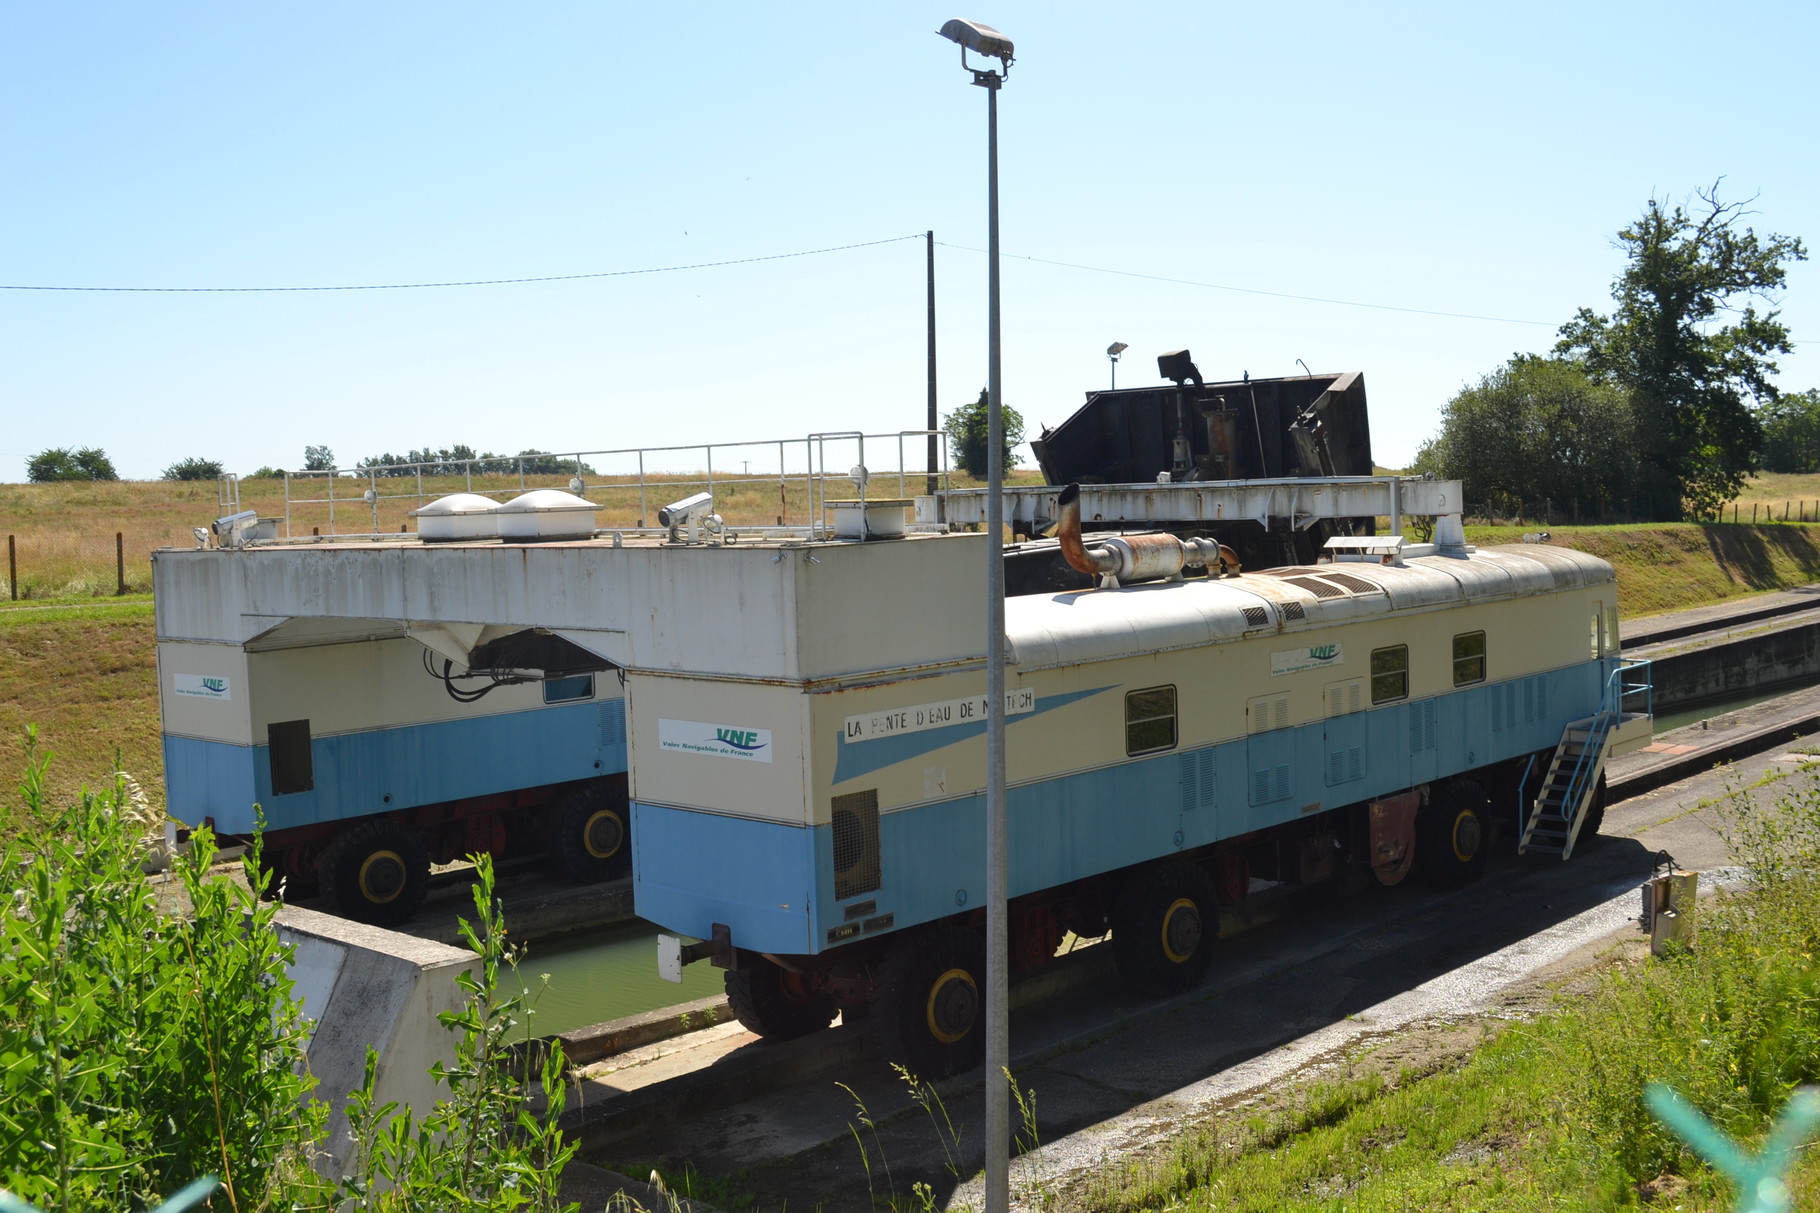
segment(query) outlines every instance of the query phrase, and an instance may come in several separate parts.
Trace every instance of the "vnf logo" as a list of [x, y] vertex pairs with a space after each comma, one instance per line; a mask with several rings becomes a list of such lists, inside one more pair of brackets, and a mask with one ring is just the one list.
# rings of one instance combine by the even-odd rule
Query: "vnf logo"
[[715, 729], [716, 740], [743, 752], [751, 752], [763, 748], [767, 743], [760, 738], [760, 733], [755, 730], [742, 730], [719, 727]]
[[199, 679], [199, 688], [212, 694], [225, 694], [228, 687], [225, 678], [203, 677]]
[[1336, 643], [1310, 647], [1307, 656], [1312, 660], [1324, 662], [1334, 660], [1339, 654], [1339, 647]]

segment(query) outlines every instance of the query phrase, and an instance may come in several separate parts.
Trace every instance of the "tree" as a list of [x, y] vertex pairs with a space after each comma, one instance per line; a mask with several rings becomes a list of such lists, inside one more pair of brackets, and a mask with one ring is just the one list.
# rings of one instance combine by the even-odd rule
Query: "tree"
[[169, 481], [196, 481], [217, 479], [222, 475], [223, 467], [221, 461], [190, 457], [173, 464], [163, 470], [162, 479]]
[[305, 459], [303, 467], [305, 471], [328, 471], [334, 468], [335, 462], [332, 450], [327, 445], [306, 445], [304, 452]]
[[1441, 433], [1420, 448], [1413, 469], [1461, 480], [1466, 502], [1506, 507], [1548, 500], [1563, 508], [1575, 503], [1585, 510], [1602, 510], [1629, 496], [1636, 468], [1629, 397], [1619, 388], [1593, 380], [1575, 361], [1518, 353], [1504, 366], [1460, 391], [1444, 408]]
[[1820, 471], [1820, 390], [1810, 389], [1801, 393], [1784, 394], [1758, 408], [1757, 416], [1763, 432], [1762, 464], [1767, 471], [1783, 473], [1808, 473]]
[[[949, 435], [951, 455], [957, 467], [978, 480], [987, 477], [987, 456], [989, 413], [989, 391], [983, 388], [978, 400], [962, 407], [944, 417], [943, 424]], [[1003, 434], [1003, 469], [1009, 471], [1014, 465], [1013, 448], [1024, 439], [1024, 421], [1015, 409], [1001, 403]]]
[[27, 464], [28, 479], [33, 482], [97, 480], [114, 481], [120, 478], [106, 453], [98, 448], [50, 448], [30, 458]]
[[[1696, 191], [1695, 213], [1651, 199], [1642, 217], [1617, 235], [1630, 261], [1611, 288], [1616, 310], [1608, 318], [1583, 308], [1561, 330], [1556, 352], [1579, 355], [1593, 377], [1630, 394], [1639, 454], [1638, 507], [1649, 517], [1665, 520], [1709, 514], [1738, 493], [1761, 445], [1761, 429], [1744, 396], [1763, 402], [1776, 400], [1774, 354], [1791, 352], [1788, 331], [1774, 310], [1760, 315], [1740, 298], [1767, 297], [1785, 282], [1785, 261], [1806, 259], [1802, 241], [1773, 234], [1762, 238], [1740, 224], [1744, 204], [1720, 202], [1717, 182], [1711, 190]], [[1721, 310], [1734, 314], [1732, 323], [1714, 324]]]

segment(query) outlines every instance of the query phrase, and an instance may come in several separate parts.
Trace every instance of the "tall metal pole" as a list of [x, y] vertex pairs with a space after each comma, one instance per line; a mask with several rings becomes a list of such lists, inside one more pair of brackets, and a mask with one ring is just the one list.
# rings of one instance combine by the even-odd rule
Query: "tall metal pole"
[[927, 494], [934, 495], [937, 491], [938, 441], [933, 431], [938, 430], [935, 278], [933, 231], [926, 232], [927, 250], [927, 414], [926, 429], [930, 432], [927, 438]]
[[989, 379], [987, 547], [987, 974], [985, 1072], [985, 1213], [1007, 1213], [1009, 1205], [1008, 993], [1008, 876], [1006, 806], [1005, 591], [1002, 541], [1004, 440], [1002, 409], [997, 142], [996, 98], [1003, 77], [996, 72], [975, 75], [988, 92], [989, 260]]

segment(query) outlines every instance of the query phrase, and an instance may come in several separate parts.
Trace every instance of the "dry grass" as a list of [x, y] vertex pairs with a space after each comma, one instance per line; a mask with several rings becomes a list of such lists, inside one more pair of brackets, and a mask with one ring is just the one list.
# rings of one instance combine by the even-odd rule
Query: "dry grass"
[[116, 761], [140, 783], [161, 811], [163, 794], [152, 606], [143, 598], [128, 602], [59, 607], [10, 607], [0, 614], [0, 764], [0, 835], [10, 836], [15, 828], [16, 790], [24, 771], [22, 743], [27, 725], [38, 726], [41, 747], [57, 755], [48, 776], [47, 804], [67, 804], [84, 783], [92, 787], [105, 782]]
[[[1810, 525], [1653, 524], [1552, 530], [1553, 544], [1581, 550], [1610, 561], [1619, 570], [1619, 609], [1624, 617], [1645, 616], [1820, 581], [1820, 529]], [[1476, 544], [1520, 543], [1525, 528], [1511, 527], [1468, 527], [1468, 537]]]
[[[220, 516], [215, 484], [186, 482], [67, 482], [0, 486], [0, 535], [15, 537], [18, 575], [17, 599], [38, 601], [113, 596], [117, 591], [115, 534], [122, 534], [127, 592], [150, 591], [149, 553], [161, 547], [194, 547], [193, 529]], [[327, 479], [293, 482], [290, 534], [397, 532], [413, 528], [408, 512], [447, 493], [466, 491], [471, 483], [461, 477], [425, 478], [378, 480], [379, 501], [369, 504], [360, 498], [368, 483], [343, 477], [334, 483], [332, 506]], [[715, 478], [716, 509], [734, 527], [808, 524], [811, 510], [809, 487], [801, 477]], [[655, 527], [658, 507], [709, 486], [704, 474], [668, 474], [647, 476], [642, 494], [636, 476], [589, 477], [588, 498], [603, 507], [596, 524], [604, 528]], [[286, 518], [283, 480], [245, 480], [240, 484], [240, 505], [265, 517]], [[470, 488], [504, 498], [521, 490], [518, 476], [473, 477]], [[896, 496], [900, 485], [895, 473], [874, 478], [869, 497]], [[568, 488], [567, 476], [525, 477], [525, 488]], [[855, 496], [851, 483], [836, 478], [826, 491], [832, 497]], [[1041, 484], [1039, 472], [1018, 470], [1007, 479], [1014, 484]], [[921, 474], [905, 478], [905, 496], [923, 491]], [[0, 600], [15, 597], [0, 565]], [[977, 487], [969, 477], [953, 475], [952, 487]]]

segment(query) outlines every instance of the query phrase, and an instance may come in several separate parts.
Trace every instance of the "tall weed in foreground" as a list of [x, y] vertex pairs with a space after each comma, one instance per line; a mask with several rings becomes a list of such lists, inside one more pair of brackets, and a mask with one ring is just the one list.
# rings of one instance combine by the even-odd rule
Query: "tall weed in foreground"
[[1748, 872], [1749, 886], [1702, 903], [1698, 937], [1691, 950], [1611, 975], [1599, 997], [1571, 1016], [1574, 1032], [1560, 1034], [1575, 1081], [1565, 1108], [1594, 1169], [1621, 1190], [1666, 1173], [1710, 1179], [1698, 1157], [1644, 1107], [1642, 1092], [1648, 1082], [1664, 1082], [1677, 1090], [1734, 1139], [1748, 1143], [1761, 1138], [1798, 1085], [1820, 1081], [1820, 827], [1820, 779], [1811, 776], [1770, 808], [1754, 808], [1742, 793], [1734, 793], [1722, 811], [1722, 833]]
[[[51, 824], [25, 833], [0, 853], [0, 1186], [49, 1210], [146, 1207], [206, 1172], [220, 1176], [228, 1205], [242, 1211], [282, 1204], [305, 1207], [320, 1188], [308, 1166], [324, 1120], [321, 1105], [306, 1098], [313, 1082], [302, 1065], [304, 1026], [272, 920], [276, 908], [239, 883], [210, 876], [215, 847], [206, 829], [174, 866], [175, 883], [187, 900], [188, 912], [164, 914], [141, 870], [142, 836], [154, 822], [135, 786], [123, 773], [60, 813], [43, 803], [44, 761], [27, 731], [27, 773], [20, 791], [26, 818]], [[249, 856], [249, 880], [257, 873], [257, 856]]]
[[528, 996], [514, 981], [517, 993], [500, 998], [500, 969], [515, 964], [521, 950], [509, 947], [503, 915], [494, 895], [494, 872], [490, 856], [476, 856], [477, 881], [472, 892], [479, 927], [463, 919], [461, 935], [480, 962], [478, 974], [467, 970], [456, 979], [466, 997], [460, 1009], [440, 1015], [442, 1026], [456, 1034], [455, 1064], [435, 1063], [430, 1072], [449, 1092], [421, 1119], [391, 1104], [375, 1105], [376, 1054], [369, 1048], [365, 1087], [351, 1097], [349, 1119], [354, 1138], [364, 1144], [359, 1172], [344, 1181], [343, 1197], [357, 1208], [392, 1213], [452, 1213], [523, 1209], [535, 1213], [557, 1213], [578, 1208], [558, 1201], [559, 1177], [578, 1145], [564, 1140], [556, 1125], [566, 1102], [561, 1043], [553, 1042], [543, 1058], [540, 1077], [547, 1103], [541, 1116], [532, 1113], [532, 1063], [526, 1054], [512, 1054], [507, 1045], [522, 1033]]

